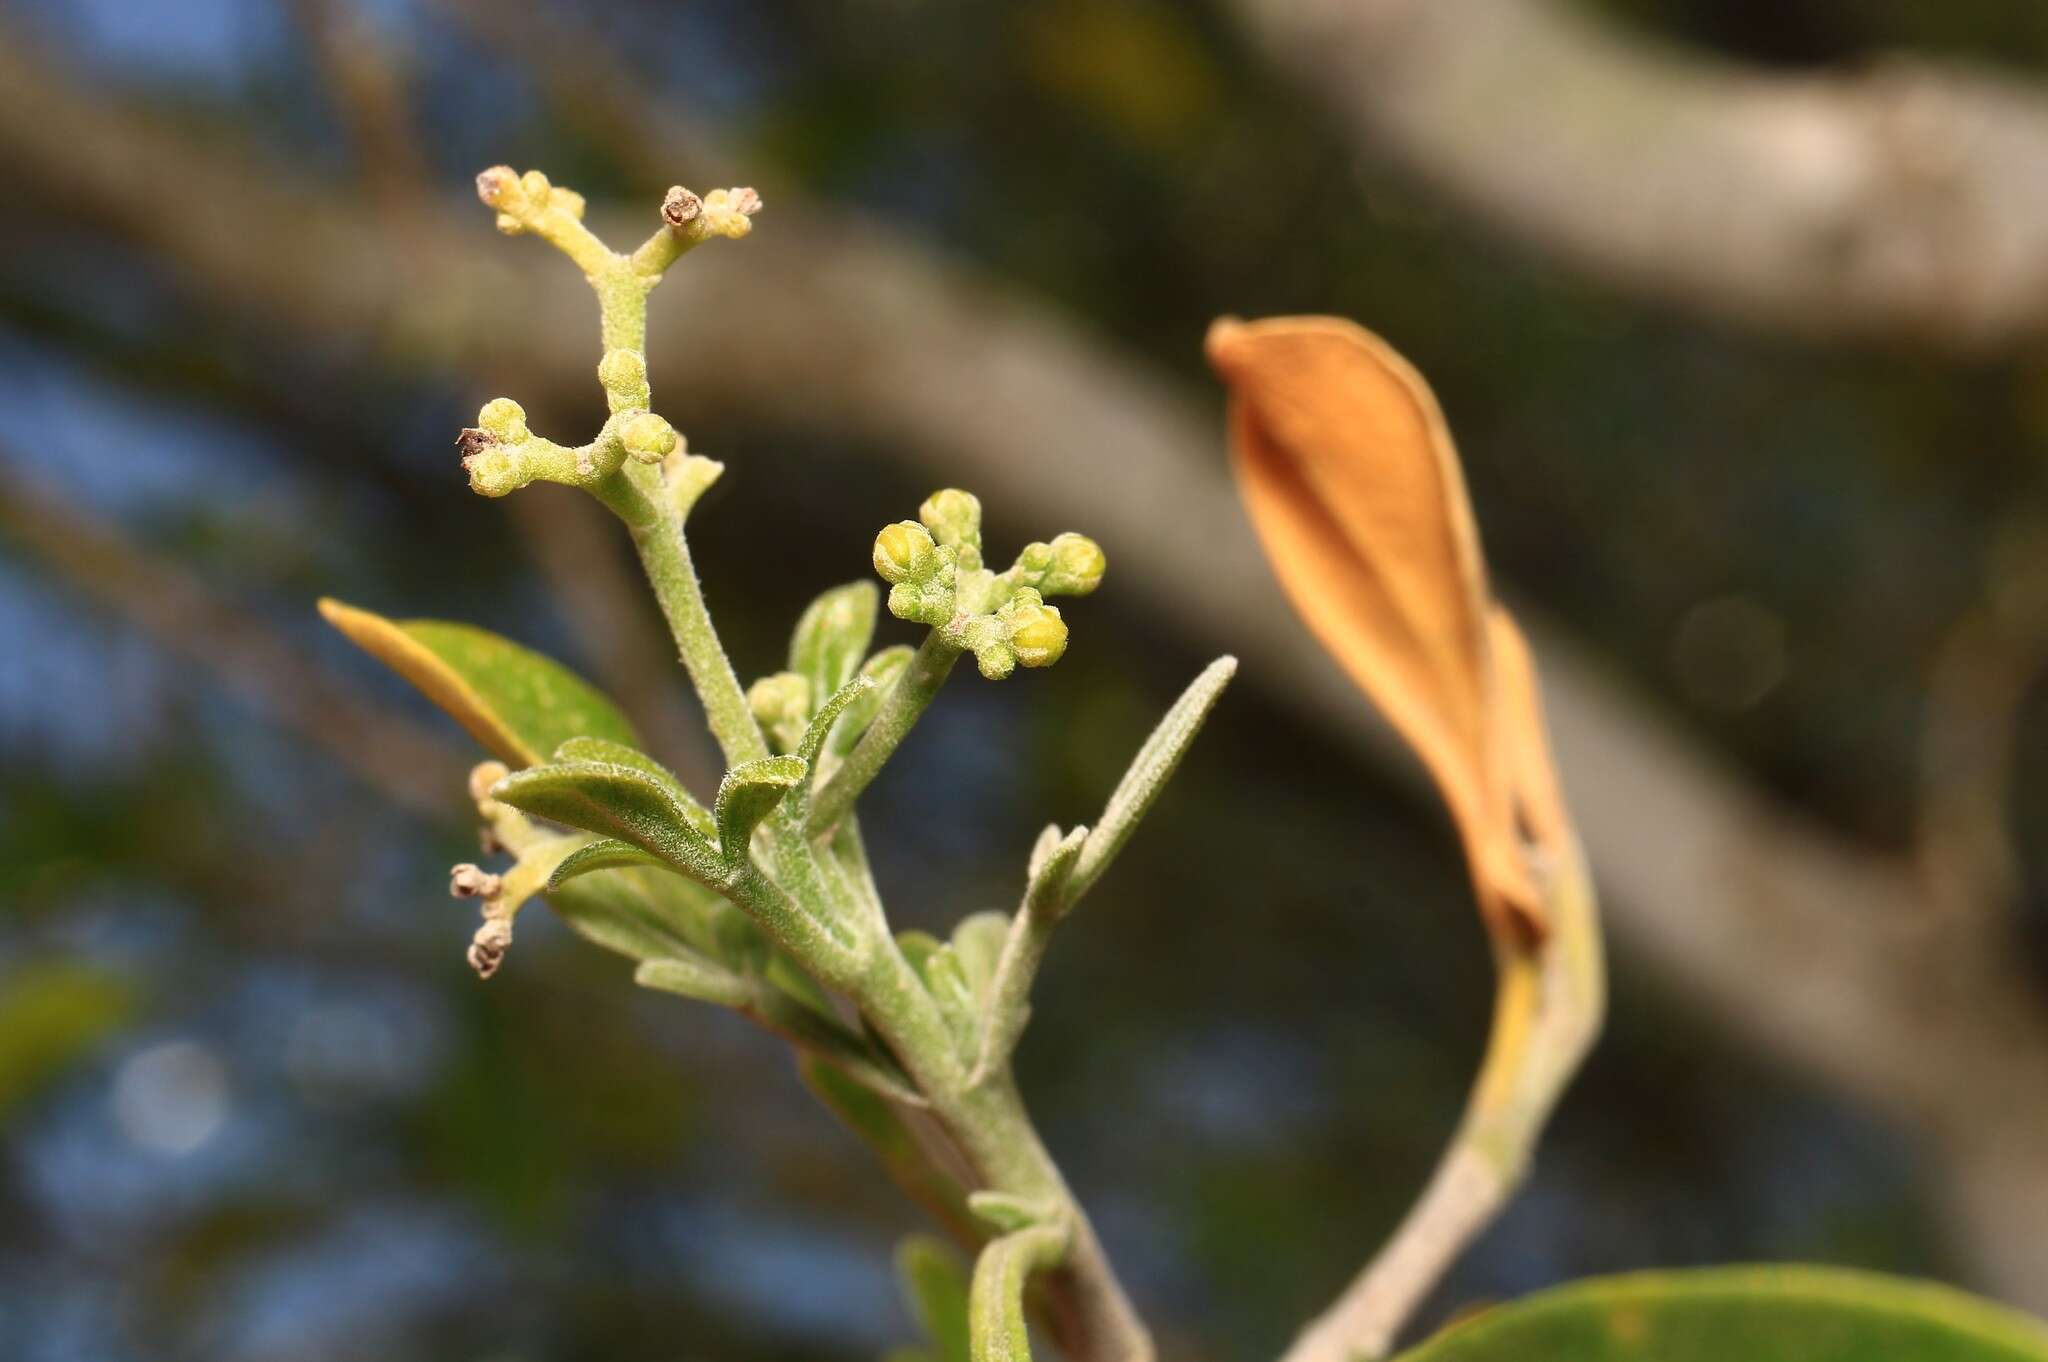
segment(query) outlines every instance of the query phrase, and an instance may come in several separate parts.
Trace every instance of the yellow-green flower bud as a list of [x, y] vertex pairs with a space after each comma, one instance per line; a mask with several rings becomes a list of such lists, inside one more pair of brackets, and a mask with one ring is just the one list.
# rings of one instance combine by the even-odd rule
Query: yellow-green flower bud
[[607, 351], [599, 363], [597, 372], [600, 382], [618, 405], [637, 407], [646, 405], [648, 376], [644, 355], [637, 350], [618, 348]]
[[545, 174], [538, 170], [530, 170], [521, 176], [519, 182], [520, 188], [533, 209], [537, 211], [547, 206], [552, 188], [551, 182]]
[[1098, 544], [1088, 536], [1064, 532], [1051, 543], [1052, 567], [1040, 589], [1049, 594], [1085, 595], [1093, 591], [1100, 583], [1106, 570], [1106, 556]]
[[873, 564], [877, 573], [887, 582], [901, 583], [923, 575], [930, 568], [936, 547], [932, 534], [917, 522], [903, 521], [885, 527], [876, 538], [873, 551]]
[[[944, 489], [931, 495], [920, 507], [919, 518], [939, 543], [958, 549], [980, 550], [981, 506], [974, 494], [958, 489]], [[977, 564], [964, 563], [968, 568]]]
[[1009, 626], [1011, 645], [1020, 664], [1027, 667], [1045, 667], [1057, 662], [1067, 647], [1068, 629], [1056, 607], [1032, 604], [1025, 604], [1003, 611], [1003, 618]]
[[488, 402], [480, 409], [477, 420], [477, 428], [491, 435], [501, 442], [512, 444], [523, 443], [529, 436], [525, 413], [521, 405], [511, 399], [501, 397]]
[[657, 463], [677, 447], [678, 435], [666, 419], [656, 414], [642, 411], [621, 422], [619, 434], [622, 445], [629, 456], [643, 463]]

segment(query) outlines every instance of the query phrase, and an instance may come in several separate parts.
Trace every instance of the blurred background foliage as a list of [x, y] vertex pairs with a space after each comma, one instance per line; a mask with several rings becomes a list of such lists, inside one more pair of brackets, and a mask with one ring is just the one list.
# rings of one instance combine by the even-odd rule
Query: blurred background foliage
[[[767, 196], [756, 237], [775, 233], [779, 190], [875, 216], [1182, 382], [1214, 414], [1198, 340], [1215, 313], [1341, 312], [1391, 337], [1435, 382], [1457, 430], [1497, 575], [1636, 687], [1674, 730], [1848, 845], [1902, 852], [1923, 833], [1945, 658], [1980, 656], [1986, 612], [2044, 591], [2048, 353], [2029, 341], [1962, 358], [1921, 344], [1796, 341], [1631, 298], [1495, 236], [1385, 159], [1362, 154], [1212, 6], [1163, 0], [810, 4], [395, 0], [9, 0], [0, 43], [91, 107], [124, 111], [155, 141], [74, 147], [132, 182], [126, 221], [3, 136], [0, 226], [0, 1354], [25, 1361], [869, 1357], [909, 1337], [887, 1256], [916, 1216], [799, 1088], [782, 1049], [729, 1016], [630, 988], [624, 968], [534, 913], [501, 977], [481, 987], [462, 962], [472, 910], [441, 895], [445, 866], [470, 856], [460, 735], [318, 627], [313, 596], [478, 622], [561, 656], [614, 690], [701, 780], [706, 752], [617, 544], [541, 490], [496, 504], [466, 494], [450, 441], [482, 399], [511, 390], [548, 430], [592, 425], [599, 392], [578, 370], [535, 399], [427, 318], [373, 339], [252, 301], [165, 248], [150, 223], [194, 215], [209, 189], [154, 158], [164, 139], [233, 152], [372, 213], [396, 262], [428, 214], [460, 214], [476, 258], [524, 257], [466, 197], [475, 170], [505, 160], [650, 218], [661, 187], [727, 176], [662, 158], [689, 141], [624, 92], [641, 87], [718, 131], [724, 161]], [[1454, 1117], [1484, 1029], [1489, 965], [1446, 821], [1415, 784], [1290, 702], [1291, 673], [1253, 657], [1160, 811], [1054, 954], [1020, 1063], [1025, 1090], [1171, 1357], [1267, 1355], [1354, 1270], [1419, 1185]], [[1595, 1271], [1761, 1258], [1818, 1258], [1987, 1286], [1965, 1223], [1945, 1214], [1924, 1131], [1732, 1033], [1729, 1017], [1624, 950], [1609, 1036], [1563, 1111], [1528, 1191], [1442, 1290], [1431, 1314]], [[1071, 612], [1075, 643], [1059, 668], [997, 686], [957, 682], [871, 799], [870, 839], [888, 895], [922, 926], [1014, 900], [1036, 828], [1085, 816], [1209, 645], [1119, 590], [1119, 542], [1105, 590]], [[936, 485], [887, 441], [821, 419], [796, 388], [782, 400], [665, 411], [729, 472], [692, 525], [711, 600], [743, 671], [767, 672], [812, 593], [864, 573], [868, 539]], [[1747, 61], [1800, 70], [1910, 46], [2037, 77], [2048, 61], [2048, 11], [2009, 0], [1930, 5], [1607, 0], [1586, 12]], [[1956, 837], [2001, 849], [2000, 939], [2048, 991], [2048, 704], [2033, 680], [2041, 640], [1992, 632], [2007, 779], [1964, 811]], [[994, 549], [1091, 523], [1092, 488], [1069, 485], [1060, 525], [989, 506]], [[685, 262], [773, 297], [750, 240]], [[693, 354], [656, 295], [655, 392]], [[249, 270], [323, 270], [320, 251], [252, 239]]]

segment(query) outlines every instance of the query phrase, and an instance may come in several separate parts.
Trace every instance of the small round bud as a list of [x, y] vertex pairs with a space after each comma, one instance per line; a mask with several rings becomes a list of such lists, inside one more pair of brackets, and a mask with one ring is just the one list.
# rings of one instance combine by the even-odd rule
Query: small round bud
[[472, 801], [480, 804], [490, 800], [490, 790], [509, 775], [509, 767], [501, 761], [486, 761], [474, 766], [469, 777], [469, 791]]
[[676, 448], [678, 441], [677, 433], [666, 419], [654, 413], [643, 411], [632, 416], [621, 424], [619, 432], [621, 443], [629, 456], [643, 463], [656, 463]]
[[1068, 629], [1056, 607], [1028, 604], [1003, 612], [1010, 627], [1010, 642], [1021, 665], [1028, 667], [1045, 667], [1057, 662], [1064, 652], [1068, 641]]
[[622, 348], [607, 350], [598, 365], [597, 372], [600, 382], [609, 392], [632, 394], [644, 389], [647, 383], [647, 370], [645, 358], [640, 351]]
[[703, 199], [703, 214], [706, 231], [733, 239], [744, 237], [751, 229], [751, 215], [761, 207], [759, 196], [750, 189], [720, 189], [709, 192]]
[[924, 574], [931, 564], [936, 548], [932, 535], [924, 526], [912, 521], [902, 521], [886, 527], [876, 537], [873, 552], [873, 563], [876, 571], [884, 580], [893, 583], [901, 583]]
[[1106, 570], [1106, 557], [1099, 545], [1092, 539], [1079, 534], [1065, 533], [1056, 537], [1050, 546], [1052, 561], [1043, 590], [1060, 594], [1083, 595], [1090, 593], [1099, 585]]
[[920, 507], [919, 518], [939, 543], [958, 548], [964, 546], [978, 549], [980, 545], [981, 505], [973, 494], [959, 489], [944, 489], [931, 495]]
[[497, 398], [487, 403], [479, 410], [476, 427], [504, 443], [521, 443], [529, 437], [525, 413], [521, 405], [509, 398]]
[[587, 202], [584, 196], [573, 190], [558, 186], [553, 189], [550, 196], [550, 205], [562, 211], [577, 221], [583, 220], [587, 210]]
[[537, 211], [548, 206], [552, 186], [550, 181], [544, 173], [537, 170], [530, 170], [520, 177], [519, 184], [521, 190], [529, 201], [531, 208]]

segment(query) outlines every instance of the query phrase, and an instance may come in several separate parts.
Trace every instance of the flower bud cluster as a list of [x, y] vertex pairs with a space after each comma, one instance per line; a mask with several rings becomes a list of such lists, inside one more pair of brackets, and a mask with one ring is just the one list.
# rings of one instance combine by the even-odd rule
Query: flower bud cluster
[[998, 575], [983, 566], [980, 503], [971, 493], [947, 488], [926, 499], [917, 519], [886, 526], [875, 541], [873, 559], [877, 573], [892, 585], [888, 605], [892, 615], [946, 631], [963, 648], [973, 652], [982, 675], [993, 680], [1009, 676], [1017, 666], [1048, 667], [1064, 654], [1069, 630], [1058, 609], [1045, 603], [1047, 595], [1085, 595], [1097, 588], [1106, 568], [1106, 559], [1096, 542], [1079, 534], [1061, 534], [1049, 543], [1031, 543], [1008, 570]]

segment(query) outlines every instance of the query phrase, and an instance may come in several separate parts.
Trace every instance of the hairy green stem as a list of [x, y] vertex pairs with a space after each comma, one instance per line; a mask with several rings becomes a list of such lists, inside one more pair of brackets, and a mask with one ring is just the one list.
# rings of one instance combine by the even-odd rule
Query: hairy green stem
[[812, 798], [807, 830], [813, 837], [830, 830], [850, 812], [856, 800], [876, 777], [933, 700], [964, 651], [937, 629], [929, 633], [858, 743], [820, 790]]

